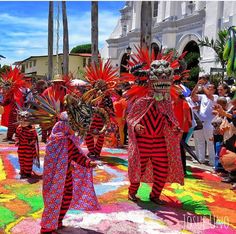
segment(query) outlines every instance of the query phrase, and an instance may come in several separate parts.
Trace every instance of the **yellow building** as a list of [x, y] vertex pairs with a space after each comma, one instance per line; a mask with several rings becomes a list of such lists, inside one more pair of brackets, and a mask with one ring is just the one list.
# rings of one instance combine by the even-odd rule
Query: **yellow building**
[[[37, 77], [47, 77], [48, 73], [48, 56], [44, 55], [46, 56], [32, 56], [22, 61], [17, 63], [21, 65], [22, 69], [22, 73], [23, 72], [27, 75], [31, 75]], [[69, 72], [71, 72], [72, 73], [74, 78], [81, 78], [81, 71], [82, 73], [85, 67], [85, 66], [89, 64], [91, 60], [91, 54], [87, 53], [73, 53], [69, 54]], [[58, 73], [62, 75], [62, 68], [63, 54], [59, 54], [58, 57], [58, 72], [57, 69], [57, 57], [55, 54], [53, 57], [53, 62], [54, 70], [53, 68], [54, 75]]]

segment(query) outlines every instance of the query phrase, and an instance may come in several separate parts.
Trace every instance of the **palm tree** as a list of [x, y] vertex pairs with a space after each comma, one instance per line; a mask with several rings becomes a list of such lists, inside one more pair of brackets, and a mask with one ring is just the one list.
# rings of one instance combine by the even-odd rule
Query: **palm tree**
[[152, 2], [150, 1], [142, 1], [141, 10], [141, 33], [140, 42], [141, 48], [147, 48], [151, 54], [151, 45], [152, 27]]
[[226, 29], [222, 30], [221, 29], [218, 33], [218, 39], [215, 39], [215, 41], [212, 37], [211, 41], [208, 37], [204, 37], [202, 40], [198, 40], [198, 45], [202, 47], [207, 47], [212, 48], [215, 52], [217, 56], [216, 59], [216, 61], [220, 63], [222, 68], [225, 69], [226, 65], [226, 61], [223, 59], [223, 55], [224, 47], [226, 43], [228, 30]]
[[53, 1], [50, 1], [49, 3], [49, 7], [48, 24], [48, 79], [51, 80], [53, 75]]
[[66, 2], [64, 1], [62, 1], [62, 6], [63, 22], [63, 74], [68, 74], [69, 70], [69, 47], [68, 30], [68, 24], [67, 17], [66, 6]]
[[92, 45], [91, 47], [92, 51], [92, 55], [91, 59], [92, 63], [98, 63], [98, 2], [96, 1], [92, 1], [91, 10], [91, 39]]

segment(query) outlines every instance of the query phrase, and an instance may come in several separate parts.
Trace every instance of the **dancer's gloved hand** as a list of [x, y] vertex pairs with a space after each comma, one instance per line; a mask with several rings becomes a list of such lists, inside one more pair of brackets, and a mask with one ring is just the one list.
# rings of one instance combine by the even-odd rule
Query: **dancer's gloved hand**
[[173, 125], [173, 131], [177, 134], [179, 134], [183, 132], [180, 127], [175, 125], [174, 127]]
[[143, 125], [139, 124], [138, 123], [135, 127], [135, 132], [139, 135], [141, 135], [145, 133], [145, 127]]

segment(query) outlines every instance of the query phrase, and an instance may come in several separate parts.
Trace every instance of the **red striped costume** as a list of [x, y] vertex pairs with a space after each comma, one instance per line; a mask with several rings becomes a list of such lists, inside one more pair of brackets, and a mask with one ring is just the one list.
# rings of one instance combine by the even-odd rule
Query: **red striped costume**
[[[146, 166], [149, 160], [151, 161], [153, 169], [153, 177], [154, 177], [152, 190], [151, 197], [159, 197], [161, 192], [163, 188], [167, 177], [168, 169], [168, 162], [166, 144], [163, 132], [165, 118], [162, 113], [161, 114], [154, 103], [140, 121], [140, 124], [145, 127], [145, 133], [141, 136], [137, 135], [137, 139], [138, 147], [140, 155], [141, 171], [141, 176], [143, 175], [146, 169]], [[140, 183], [131, 183], [129, 190], [129, 194], [136, 194], [139, 187]]]
[[[164, 186], [165, 182], [175, 182], [183, 184], [183, 170], [180, 158], [180, 150], [179, 148], [180, 136], [173, 131], [173, 127], [179, 125], [173, 114], [171, 103], [170, 101], [157, 101], [151, 97], [146, 96], [137, 100], [133, 105], [127, 117], [129, 140], [129, 164], [128, 171], [130, 183], [129, 192], [132, 196], [136, 194], [141, 181], [144, 182], [153, 183], [152, 191], [150, 195], [151, 198], [159, 198], [159, 197]], [[145, 133], [139, 136], [135, 131], [135, 127], [138, 123], [145, 127]]]
[[6, 98], [1, 105], [4, 106], [8, 106], [9, 112], [5, 115], [1, 117], [4, 118], [8, 118], [7, 122], [8, 122], [7, 138], [8, 140], [12, 140], [13, 136], [16, 132], [17, 124], [16, 125], [17, 119], [17, 107], [14, 99], [13, 96], [10, 98]]
[[[115, 89], [119, 82], [118, 72], [118, 68], [113, 68], [109, 59], [105, 64], [100, 60], [98, 64], [95, 63], [91, 63], [90, 66], [86, 67], [85, 77], [90, 84], [91, 85], [91, 89], [84, 93], [82, 97], [88, 97], [92, 99], [102, 99], [102, 100], [98, 107], [103, 108], [107, 111], [109, 115], [114, 114], [113, 105], [111, 98], [113, 96], [117, 96]], [[103, 146], [104, 140], [104, 134], [100, 134], [97, 138], [97, 142], [95, 143], [92, 131], [97, 128], [99, 131], [102, 129], [104, 122], [103, 124], [101, 117], [95, 116], [91, 124], [90, 129], [85, 139], [86, 144], [88, 149], [91, 156], [99, 157]]]
[[79, 146], [80, 142], [80, 138], [71, 133], [66, 112], [63, 112], [60, 117], [60, 121], [55, 124], [50, 135], [46, 145], [46, 153], [44, 163], [43, 186], [43, 190], [44, 208], [41, 223], [41, 233], [51, 233], [62, 226], [62, 221], [68, 209], [85, 210], [95, 210], [100, 208], [96, 196], [93, 185], [93, 180], [91, 164], [90, 165], [91, 160], [84, 155], [83, 152]]
[[33, 163], [33, 159], [38, 156], [37, 153], [36, 147], [37, 141], [37, 133], [34, 127], [30, 126], [23, 127], [19, 125], [16, 130], [16, 140], [18, 144], [18, 151], [17, 149], [20, 168], [20, 174], [22, 175], [31, 176], [32, 169]]
[[[94, 155], [99, 157], [104, 143], [105, 134], [104, 133], [97, 136], [96, 137], [97, 139], [95, 143], [95, 137], [92, 135], [94, 130], [96, 129], [99, 131], [102, 129], [104, 124], [102, 119], [100, 116], [100, 115], [95, 114], [93, 118], [93, 120], [91, 124], [90, 129], [87, 134], [85, 139], [86, 143], [89, 153], [94, 154]], [[110, 110], [108, 110], [109, 115], [110, 114], [113, 113], [112, 108], [112, 102], [111, 98], [107, 97], [105, 97], [99, 105], [100, 108], [109, 109], [110, 106]]]
[[[62, 228], [62, 221], [65, 215], [69, 209], [72, 200], [73, 192], [73, 182], [71, 166], [72, 162], [73, 161], [84, 167], [89, 167], [90, 162], [91, 160], [89, 159], [81, 153], [75, 145], [72, 140], [68, 139], [68, 161], [67, 172], [65, 182], [63, 195], [62, 200], [59, 217], [58, 220], [58, 228]], [[41, 228], [41, 233], [45, 233], [53, 231], [52, 229]]]
[[7, 139], [5, 140], [12, 140], [12, 138], [16, 130], [17, 124], [16, 126], [17, 118], [17, 110], [16, 103], [20, 106], [22, 106], [24, 102], [22, 93], [21, 88], [25, 86], [25, 82], [23, 79], [24, 75], [23, 75], [18, 67], [13, 68], [12, 67], [8, 68], [5, 72], [1, 74], [1, 86], [3, 93], [3, 102], [0, 104], [3, 106], [7, 106], [10, 108], [6, 108], [7, 112], [3, 117], [4, 118], [8, 118], [8, 120], [4, 123], [6, 124], [8, 123]]
[[98, 130], [100, 131], [102, 128], [104, 124], [100, 116], [99, 115], [95, 115], [92, 122], [89, 132], [87, 134], [85, 139], [87, 147], [89, 152], [99, 156], [101, 152], [103, 146], [104, 140], [104, 134], [100, 134], [97, 138], [96, 143], [95, 142], [95, 138], [92, 134], [93, 130], [97, 129]]

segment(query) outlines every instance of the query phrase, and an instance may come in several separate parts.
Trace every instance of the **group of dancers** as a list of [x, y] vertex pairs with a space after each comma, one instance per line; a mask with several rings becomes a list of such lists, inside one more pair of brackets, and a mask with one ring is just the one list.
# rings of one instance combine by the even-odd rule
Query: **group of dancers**
[[[139, 199], [136, 195], [141, 182], [153, 183], [150, 200], [159, 205], [163, 205], [160, 195], [166, 182], [184, 184], [184, 172], [180, 154], [180, 143], [183, 133], [175, 116], [170, 93], [174, 77], [186, 76], [186, 71], [180, 67], [184, 56], [175, 57], [173, 52], [159, 55], [155, 57], [154, 53], [150, 55], [148, 50], [136, 47], [137, 53], [133, 54], [128, 62], [129, 72], [118, 75], [118, 71], [112, 67], [110, 61], [93, 64], [86, 68], [85, 77], [88, 83], [86, 89], [82, 92], [71, 85], [71, 76], [57, 76], [52, 82], [52, 86], [41, 92], [32, 92], [32, 97], [25, 106], [26, 100], [22, 92], [22, 87], [26, 87], [24, 76], [18, 68], [11, 69], [2, 76], [1, 85], [3, 93], [3, 101], [1, 105], [10, 105], [7, 139], [12, 137], [9, 131], [15, 132], [20, 168], [20, 177], [24, 179], [32, 176], [32, 167], [33, 163], [39, 164], [37, 133], [33, 125], [38, 124], [46, 137], [46, 153], [44, 158], [43, 181], [43, 190], [44, 208], [41, 224], [41, 233], [52, 233], [63, 227], [62, 221], [68, 209], [96, 210], [100, 208], [93, 185], [93, 168], [97, 166], [97, 159], [101, 159], [101, 151], [103, 146], [105, 131], [112, 121], [122, 128], [127, 121], [128, 129], [128, 173], [130, 184], [128, 191], [128, 199], [135, 202]], [[128, 113], [116, 116], [114, 110], [114, 103], [118, 103], [122, 106], [128, 107]], [[87, 156], [83, 151], [80, 146], [84, 139], [88, 149]], [[121, 87], [128, 82], [130, 88], [123, 93]], [[181, 95], [181, 90], [175, 87], [176, 94]], [[12, 130], [11, 123], [18, 127]], [[121, 140], [125, 137], [121, 135]]]

